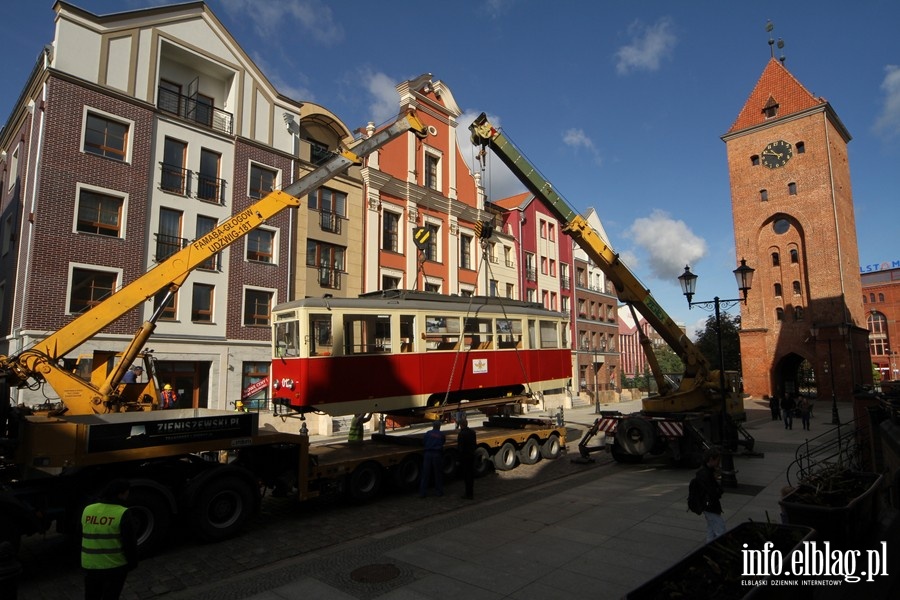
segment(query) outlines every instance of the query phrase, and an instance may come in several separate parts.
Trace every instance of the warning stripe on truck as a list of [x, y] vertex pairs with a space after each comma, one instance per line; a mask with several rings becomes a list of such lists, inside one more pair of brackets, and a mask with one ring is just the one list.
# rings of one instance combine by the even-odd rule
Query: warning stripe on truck
[[675, 438], [682, 437], [683, 433], [683, 425], [681, 422], [663, 421], [658, 421], [657, 423], [659, 431], [664, 437]]

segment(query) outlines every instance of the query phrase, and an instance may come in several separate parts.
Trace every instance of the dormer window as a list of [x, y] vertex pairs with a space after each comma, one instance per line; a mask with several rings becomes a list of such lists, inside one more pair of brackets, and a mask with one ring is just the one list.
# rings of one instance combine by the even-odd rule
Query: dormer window
[[767, 119], [773, 118], [777, 116], [779, 104], [770, 96], [765, 106], [762, 111]]

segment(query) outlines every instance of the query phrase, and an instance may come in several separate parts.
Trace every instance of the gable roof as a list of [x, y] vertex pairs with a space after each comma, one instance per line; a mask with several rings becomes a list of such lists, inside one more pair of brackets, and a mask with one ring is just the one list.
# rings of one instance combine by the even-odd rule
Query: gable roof
[[817, 98], [802, 85], [784, 66], [781, 62], [773, 57], [769, 61], [745, 104], [726, 135], [774, 120], [765, 116], [764, 109], [773, 102], [778, 105], [777, 119], [819, 106], [828, 105], [824, 98]]
[[493, 204], [501, 208], [509, 210], [516, 209], [524, 209], [535, 196], [530, 192], [524, 192], [519, 194], [493, 202]]

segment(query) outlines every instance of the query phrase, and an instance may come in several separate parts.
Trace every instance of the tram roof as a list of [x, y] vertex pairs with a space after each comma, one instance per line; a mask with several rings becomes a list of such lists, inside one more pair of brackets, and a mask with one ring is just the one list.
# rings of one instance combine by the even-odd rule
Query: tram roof
[[520, 314], [526, 314], [538, 316], [563, 316], [563, 313], [549, 310], [537, 303], [490, 296], [451, 296], [430, 292], [392, 289], [366, 293], [354, 298], [317, 297], [300, 299], [280, 304], [274, 307], [273, 312], [299, 308], [323, 308], [391, 310], [403, 309], [408, 310], [439, 310], [472, 313], [488, 312], [503, 315], [505, 309]]

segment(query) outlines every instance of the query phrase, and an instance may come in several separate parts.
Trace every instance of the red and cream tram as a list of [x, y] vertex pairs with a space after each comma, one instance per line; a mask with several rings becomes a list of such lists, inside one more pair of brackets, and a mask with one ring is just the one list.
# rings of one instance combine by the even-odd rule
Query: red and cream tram
[[310, 298], [277, 305], [273, 310], [272, 395], [276, 402], [297, 412], [321, 411], [335, 416], [366, 412], [397, 413], [451, 401], [493, 399], [523, 393], [546, 393], [563, 389], [570, 381], [572, 371], [568, 316], [548, 310], [536, 304], [497, 298], [445, 296], [431, 293], [391, 290], [362, 295], [358, 298]]

